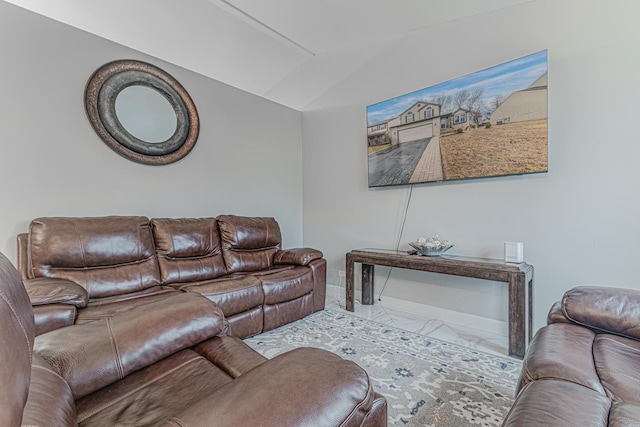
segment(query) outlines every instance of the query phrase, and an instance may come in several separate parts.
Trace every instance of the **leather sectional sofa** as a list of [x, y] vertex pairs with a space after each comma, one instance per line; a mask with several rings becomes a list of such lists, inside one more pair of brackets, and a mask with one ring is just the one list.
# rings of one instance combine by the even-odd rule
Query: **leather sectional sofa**
[[567, 291], [560, 302], [554, 305], [548, 314], [548, 325], [539, 330], [532, 341], [524, 359], [515, 402], [504, 421], [503, 426], [640, 426], [640, 291], [627, 289], [582, 286]]
[[221, 215], [216, 218], [149, 219], [141, 216], [120, 216], [83, 218], [61, 217], [38, 218], [30, 222], [28, 233], [18, 234], [18, 267], [33, 305], [37, 335], [64, 326], [89, 322], [163, 300], [178, 292], [198, 293], [215, 302], [222, 310], [230, 328], [230, 335], [242, 338], [260, 333], [299, 319], [324, 308], [326, 283], [326, 261], [320, 251], [307, 248], [282, 250], [279, 224], [272, 218]]
[[[35, 336], [35, 325], [31, 302], [17, 271], [1, 253], [0, 256], [0, 426], [161, 426], [386, 426], [386, 401], [373, 391], [367, 374], [355, 364], [321, 349], [301, 348], [267, 360], [237, 338], [225, 335], [225, 320], [221, 309], [209, 299], [197, 293], [168, 290], [163, 293], [154, 292], [149, 302], [130, 305], [123, 311], [100, 312], [100, 316]], [[121, 272], [122, 288], [144, 282], [142, 271], [138, 280], [123, 280], [130, 276]], [[90, 277], [99, 277], [101, 273], [91, 269], [85, 272], [86, 283], [93, 283]], [[77, 273], [83, 268], [68, 263], [67, 268]], [[67, 236], [65, 241], [84, 236], [80, 233]], [[95, 255], [89, 251], [83, 254], [87, 262]], [[116, 243], [138, 250], [124, 240]], [[156, 276], [147, 273], [152, 284]], [[92, 248], [92, 242], [86, 242], [85, 248]], [[57, 260], [52, 253], [49, 260]], [[49, 241], [54, 246], [61, 242]]]

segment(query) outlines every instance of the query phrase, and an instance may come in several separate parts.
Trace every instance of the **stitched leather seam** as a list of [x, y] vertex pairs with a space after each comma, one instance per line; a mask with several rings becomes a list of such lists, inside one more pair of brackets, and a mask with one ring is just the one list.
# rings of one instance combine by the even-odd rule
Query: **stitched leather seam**
[[634, 381], [639, 382], [640, 382], [640, 378], [634, 377], [624, 373], [624, 372], [612, 369], [608, 369], [604, 368], [602, 369], [598, 369], [598, 372], [606, 373], [610, 373], [626, 377]]
[[620, 415], [619, 417], [623, 419], [632, 420], [638, 422], [636, 421], [640, 421], [640, 418], [628, 416], [626, 415]]
[[124, 378], [125, 375], [123, 367], [122, 367], [120, 355], [118, 350], [116, 341], [112, 331], [111, 322], [111, 317], [105, 318], [109, 335], [110, 340], [114, 354], [115, 362], [118, 372], [119, 378]]
[[194, 260], [199, 260], [209, 258], [220, 255], [222, 254], [219, 250], [214, 250], [201, 255], [185, 256], [171, 256], [164, 254], [159, 253], [157, 258], [162, 258], [171, 261]]
[[598, 339], [601, 340], [607, 340], [615, 343], [625, 347], [637, 353], [640, 352], [640, 350], [634, 347], [616, 340], [611, 339], [611, 338], [604, 335], [600, 335]]
[[118, 396], [118, 398], [106, 403], [103, 405], [96, 408], [91, 412], [86, 414], [82, 417], [78, 417], [78, 423], [84, 422], [84, 421], [102, 411], [110, 407], [136, 393], [146, 387], [152, 384], [189, 364], [194, 363], [199, 360], [204, 359], [201, 355], [195, 358], [187, 361], [171, 369], [166, 371], [161, 375], [146, 382], [141, 384], [136, 388], [122, 395]]
[[[126, 266], [131, 266], [141, 264], [147, 262], [156, 258], [156, 254], [154, 253], [147, 257], [131, 261], [112, 264], [104, 265], [98, 265], [82, 267], [57, 267], [47, 266], [49, 267], [48, 271], [86, 271], [104, 269], [121, 267]], [[51, 276], [38, 276], [42, 277], [57, 278]]]

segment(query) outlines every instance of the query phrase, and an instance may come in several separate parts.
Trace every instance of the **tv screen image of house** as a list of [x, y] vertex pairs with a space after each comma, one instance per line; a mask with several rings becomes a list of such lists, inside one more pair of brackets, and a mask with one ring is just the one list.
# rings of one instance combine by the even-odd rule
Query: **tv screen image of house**
[[368, 186], [375, 187], [548, 172], [547, 50], [545, 50], [379, 103], [367, 107]]

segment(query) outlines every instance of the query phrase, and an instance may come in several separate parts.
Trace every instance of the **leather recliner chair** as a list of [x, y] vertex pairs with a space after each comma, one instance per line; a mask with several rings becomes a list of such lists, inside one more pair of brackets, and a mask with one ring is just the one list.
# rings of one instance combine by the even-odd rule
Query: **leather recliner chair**
[[549, 426], [640, 426], [640, 290], [592, 286], [579, 286], [566, 292], [561, 301], [554, 304], [548, 315], [548, 324], [537, 332], [528, 349], [524, 359], [515, 402], [503, 422], [504, 427]]

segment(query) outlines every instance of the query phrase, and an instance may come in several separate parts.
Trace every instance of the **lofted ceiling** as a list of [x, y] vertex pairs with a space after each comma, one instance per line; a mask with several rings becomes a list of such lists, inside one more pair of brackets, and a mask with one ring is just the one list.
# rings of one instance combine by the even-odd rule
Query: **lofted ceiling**
[[[400, 37], [427, 27], [524, 3], [532, 0], [191, 0], [55, 0], [5, 0], [16, 5], [134, 49], [292, 108], [302, 110], [336, 82], [356, 69], [360, 59], [354, 52], [370, 50], [390, 39]], [[332, 56], [340, 61], [327, 61]]]

